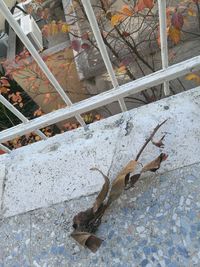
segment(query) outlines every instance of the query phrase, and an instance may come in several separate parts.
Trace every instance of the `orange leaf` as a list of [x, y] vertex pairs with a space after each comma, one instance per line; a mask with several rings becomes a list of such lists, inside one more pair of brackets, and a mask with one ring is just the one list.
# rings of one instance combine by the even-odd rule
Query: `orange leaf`
[[126, 72], [126, 67], [127, 66], [123, 65], [121, 66], [117, 69], [117, 73], [120, 74], [125, 74]]
[[152, 9], [154, 5], [154, 0], [143, 0], [143, 2], [145, 6], [146, 7], [150, 9]]
[[64, 34], [65, 33], [69, 32], [69, 28], [70, 29], [68, 25], [67, 24], [63, 24], [61, 30]]
[[39, 136], [35, 136], [35, 140], [38, 141], [42, 140], [41, 139]]
[[186, 80], [190, 80], [189, 81], [193, 80], [197, 83], [200, 83], [200, 76], [194, 73], [191, 73], [186, 76]]
[[112, 16], [111, 21], [112, 26], [115, 26], [124, 19], [124, 15], [120, 14], [116, 14]]
[[196, 16], [197, 15], [196, 12], [197, 11], [195, 11], [191, 8], [189, 8], [188, 11], [188, 15], [191, 16]]
[[133, 11], [128, 5], [124, 5], [122, 9], [122, 13], [127, 16], [132, 16], [133, 15]]
[[9, 89], [8, 88], [3, 86], [4, 87], [0, 87], [0, 93], [2, 93], [6, 94], [8, 90], [9, 92]]
[[181, 34], [180, 30], [172, 26], [171, 26], [169, 30], [169, 36], [174, 44], [178, 44], [180, 42]]
[[139, 0], [136, 6], [135, 7], [135, 12], [139, 12], [143, 10], [144, 10], [145, 6], [146, 7], [143, 0]]
[[52, 21], [51, 26], [51, 34], [54, 35], [58, 33], [58, 26], [55, 21]]

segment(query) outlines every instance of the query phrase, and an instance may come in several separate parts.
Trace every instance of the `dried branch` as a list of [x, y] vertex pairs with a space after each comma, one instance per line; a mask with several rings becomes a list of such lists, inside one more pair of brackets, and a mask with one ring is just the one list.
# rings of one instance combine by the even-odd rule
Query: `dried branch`
[[[93, 168], [90, 170], [95, 170], [100, 172], [104, 178], [104, 184], [95, 201], [92, 208], [80, 212], [74, 217], [73, 222], [73, 226], [74, 230], [71, 235], [79, 244], [90, 249], [92, 252], [96, 252], [100, 246], [103, 240], [99, 238], [93, 234], [98, 228], [101, 223], [101, 219], [108, 207], [121, 195], [123, 191], [133, 187], [140, 177], [143, 172], [150, 171], [154, 172], [158, 170], [162, 162], [167, 159], [167, 155], [165, 153], [161, 153], [158, 157], [147, 164], [143, 167], [140, 173], [134, 174], [130, 177], [130, 174], [135, 172], [138, 163], [137, 160], [132, 160], [118, 173], [116, 177], [113, 181], [111, 187], [108, 177], [104, 174], [97, 168]], [[158, 124], [150, 136], [142, 147], [136, 158], [138, 159], [144, 149], [147, 145], [152, 139], [158, 130], [167, 120], [166, 120], [159, 124]]]
[[168, 119], [165, 120], [161, 123], [157, 125], [150, 136], [146, 141], [138, 153], [135, 160], [138, 161], [139, 158], [144, 150], [148, 144], [152, 139], [158, 130]]

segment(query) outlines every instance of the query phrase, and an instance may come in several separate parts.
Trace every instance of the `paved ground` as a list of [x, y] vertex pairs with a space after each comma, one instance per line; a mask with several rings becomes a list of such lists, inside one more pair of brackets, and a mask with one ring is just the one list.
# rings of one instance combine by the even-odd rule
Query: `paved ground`
[[112, 204], [112, 206], [105, 216], [97, 234], [97, 235], [105, 240], [99, 250], [94, 254], [75, 243], [69, 236], [71, 229], [72, 218], [77, 212], [85, 209], [91, 205], [95, 197], [94, 195], [77, 199], [52, 206], [48, 208], [39, 209], [25, 214], [5, 219], [0, 223], [0, 267], [50, 266], [54, 267], [61, 266], [79, 266], [84, 267], [105, 266], [130, 267], [135, 266], [148, 267], [152, 266], [161, 267], [159, 266], [177, 267], [200, 266], [200, 197], [199, 193], [200, 181], [200, 164], [195, 164], [190, 166], [175, 170], [161, 175], [157, 175], [142, 177], [134, 189], [125, 192], [118, 201]]

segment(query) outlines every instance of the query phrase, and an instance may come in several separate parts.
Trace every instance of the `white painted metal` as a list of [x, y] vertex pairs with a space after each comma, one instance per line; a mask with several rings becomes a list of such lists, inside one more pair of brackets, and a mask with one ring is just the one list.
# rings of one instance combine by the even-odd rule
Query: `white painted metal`
[[0, 132], [0, 143], [1, 143], [14, 138], [14, 137], [22, 135], [52, 124], [63, 120], [71, 117], [78, 113], [80, 114], [99, 107], [113, 102], [119, 99], [119, 98], [126, 97], [132, 94], [140, 92], [148, 88], [161, 84], [161, 83], [175, 79], [188, 73], [200, 69], [200, 56], [198, 56], [193, 58], [177, 64], [172, 65], [166, 69], [163, 69], [151, 74], [134, 81], [128, 83], [123, 85], [116, 89], [113, 89], [90, 98], [86, 100], [81, 101], [69, 107], [57, 110], [48, 114], [42, 116], [26, 123], [14, 127]]
[[[102, 37], [101, 34], [96, 18], [91, 4], [90, 1], [86, 0], [82, 0], [83, 5], [88, 18], [89, 22], [96, 40], [101, 54], [107, 70], [111, 80], [114, 88], [118, 88], [119, 86], [116, 76], [113, 69], [112, 64], [109, 57], [107, 50]], [[122, 111], [126, 111], [127, 109], [125, 104], [124, 99], [120, 99], [118, 100]]]
[[[0, 102], [5, 106], [17, 117], [23, 122], [26, 123], [29, 121], [23, 114], [14, 107], [14, 105], [13, 105], [5, 98], [0, 94]], [[41, 138], [45, 140], [47, 139], [46, 135], [43, 134], [40, 130], [36, 130], [35, 133], [41, 137]]]
[[11, 150], [7, 148], [7, 147], [2, 144], [0, 144], [0, 149], [8, 153], [12, 152], [11, 151]]
[[[21, 40], [29, 51], [34, 59], [45, 74], [48, 79], [54, 87], [55, 89], [60, 95], [64, 101], [68, 106], [72, 105], [72, 103], [68, 96], [66, 94], [63, 89], [58, 82], [41, 57], [31, 42], [26, 35], [25, 35], [20, 26], [13, 17], [11, 13], [5, 3], [4, 0], [0, 0], [0, 11], [9, 23], [10, 25]], [[81, 116], [76, 114], [76, 118], [83, 127], [85, 125], [84, 121]]]
[[[161, 53], [162, 63], [163, 70], [164, 68], [165, 70], [168, 66], [168, 53], [167, 34], [167, 27], [166, 8], [166, 0], [158, 0], [159, 17], [160, 31]], [[164, 91], [165, 95], [169, 95], [170, 94], [169, 83], [170, 82], [164, 82]]]

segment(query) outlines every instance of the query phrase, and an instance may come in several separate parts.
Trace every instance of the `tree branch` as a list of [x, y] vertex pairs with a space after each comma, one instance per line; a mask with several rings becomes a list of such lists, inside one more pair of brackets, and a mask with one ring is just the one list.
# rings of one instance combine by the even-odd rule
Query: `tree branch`
[[161, 123], [157, 125], [150, 136], [146, 141], [138, 153], [135, 160], [138, 161], [139, 158], [144, 150], [148, 144], [152, 139], [158, 130], [168, 119], [165, 120]]

